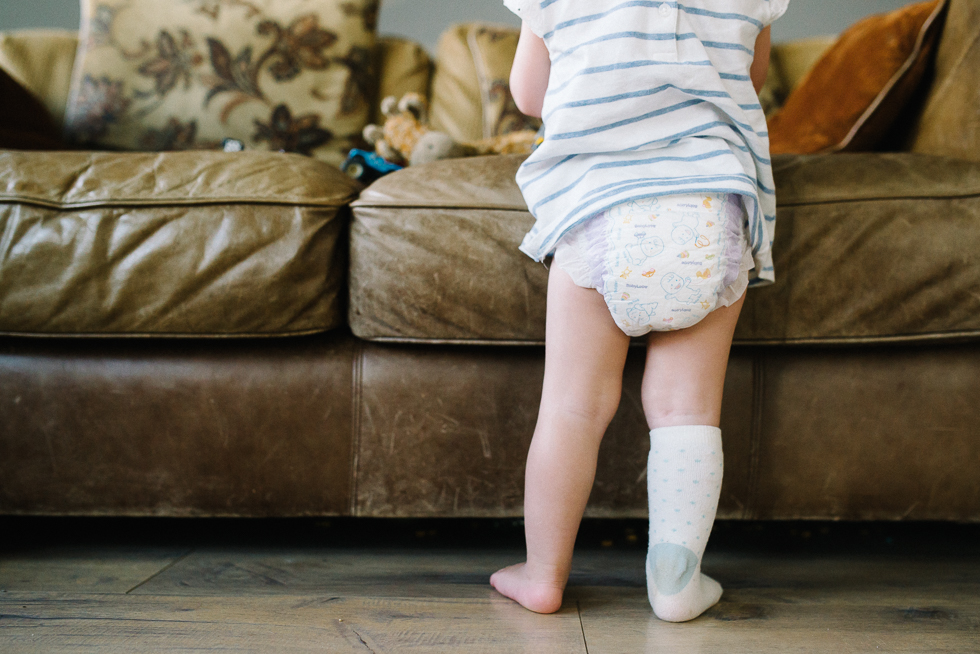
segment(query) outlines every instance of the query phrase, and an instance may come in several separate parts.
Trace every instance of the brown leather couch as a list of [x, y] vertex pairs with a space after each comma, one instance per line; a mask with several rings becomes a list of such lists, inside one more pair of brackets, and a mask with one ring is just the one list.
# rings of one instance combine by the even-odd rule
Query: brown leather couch
[[[546, 269], [518, 252], [517, 243], [532, 221], [513, 180], [519, 156], [451, 160], [407, 169], [362, 188], [325, 164], [290, 154], [144, 153], [0, 151], [0, 514], [217, 516], [515, 516], [521, 513], [524, 459], [535, 420], [542, 373]], [[953, 0], [930, 88], [911, 126], [907, 152], [776, 158], [778, 221], [775, 246], [778, 284], [750, 292], [730, 362], [723, 416], [726, 475], [719, 515], [726, 518], [925, 519], [980, 521], [980, 119], [976, 114], [980, 84], [980, 6], [973, 0]], [[629, 356], [623, 402], [603, 445], [589, 516], [642, 518], [646, 513], [644, 472], [648, 435], [638, 399], [642, 348]], [[51, 57], [40, 94], [56, 111], [66, 89], [55, 80], [65, 57]], [[72, 34], [25, 36], [70, 54]], [[447, 61], [441, 60], [432, 89], [454, 85]], [[434, 115], [447, 122], [445, 102], [433, 97]], [[402, 88], [389, 78], [382, 90]]]

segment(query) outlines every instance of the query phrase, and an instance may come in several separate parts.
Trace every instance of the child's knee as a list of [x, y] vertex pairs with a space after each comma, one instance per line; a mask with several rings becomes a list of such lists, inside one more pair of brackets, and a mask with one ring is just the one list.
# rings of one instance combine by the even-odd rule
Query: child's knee
[[642, 407], [648, 424], [651, 429], [666, 427], [690, 425], [704, 425], [711, 424], [717, 420], [717, 410], [703, 393], [686, 393], [680, 388], [665, 388], [659, 384], [655, 389], [645, 384], [641, 392]]
[[621, 384], [609, 384], [606, 388], [596, 389], [592, 392], [580, 394], [572, 393], [560, 393], [550, 402], [542, 402], [541, 412], [551, 412], [557, 414], [567, 420], [571, 420], [605, 428], [612, 420], [618, 410], [621, 397]]

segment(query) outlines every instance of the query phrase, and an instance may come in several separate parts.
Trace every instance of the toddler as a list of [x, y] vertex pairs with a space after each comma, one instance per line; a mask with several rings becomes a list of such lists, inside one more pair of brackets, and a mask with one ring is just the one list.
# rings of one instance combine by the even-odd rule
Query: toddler
[[620, 402], [623, 369], [631, 337], [646, 337], [647, 351], [641, 398], [651, 437], [647, 474], [650, 531], [646, 570], [648, 594], [655, 615], [666, 621], [686, 621], [698, 616], [721, 599], [721, 585], [701, 573], [701, 558], [714, 521], [723, 473], [720, 415], [723, 386], [732, 337], [747, 287], [773, 282], [771, 250], [775, 204], [765, 119], [757, 94], [765, 78], [769, 53], [769, 25], [785, 11], [788, 0], [503, 0], [523, 21], [510, 90], [523, 113], [544, 118], [545, 139], [520, 168], [516, 179], [536, 221], [520, 248], [538, 262], [553, 254], [548, 291], [545, 374], [539, 415], [526, 465], [525, 498], [526, 562], [497, 571], [490, 579], [495, 589], [533, 611], [549, 613], [559, 609], [571, 566], [574, 542], [594, 479], [599, 444]]

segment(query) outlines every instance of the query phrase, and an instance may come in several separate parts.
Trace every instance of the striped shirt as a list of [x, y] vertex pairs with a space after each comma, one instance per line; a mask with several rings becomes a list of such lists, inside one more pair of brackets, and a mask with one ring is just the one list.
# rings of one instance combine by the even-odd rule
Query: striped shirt
[[775, 216], [775, 198], [765, 117], [749, 75], [758, 33], [784, 12], [789, 0], [504, 0], [504, 4], [518, 15], [546, 43], [551, 59], [551, 72], [542, 110], [546, 138], [518, 170], [517, 181], [536, 221], [520, 248], [538, 262], [553, 252], [560, 238], [577, 224], [612, 206], [639, 198], [684, 193], [732, 193], [741, 195], [747, 212], [746, 232], [756, 261], [750, 283], [757, 285], [774, 281], [771, 248]]

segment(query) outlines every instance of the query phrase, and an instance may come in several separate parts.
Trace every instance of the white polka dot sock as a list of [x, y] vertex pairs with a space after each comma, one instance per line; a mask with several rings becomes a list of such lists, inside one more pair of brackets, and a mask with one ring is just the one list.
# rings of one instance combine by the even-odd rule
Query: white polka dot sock
[[717, 582], [701, 573], [701, 559], [711, 531], [717, 508], [723, 473], [721, 429], [707, 426], [682, 426], [654, 429], [651, 433], [651, 445], [647, 474], [649, 511], [649, 547], [646, 564], [648, 596], [655, 614], [662, 620], [676, 622], [694, 619], [719, 601], [723, 590]]

